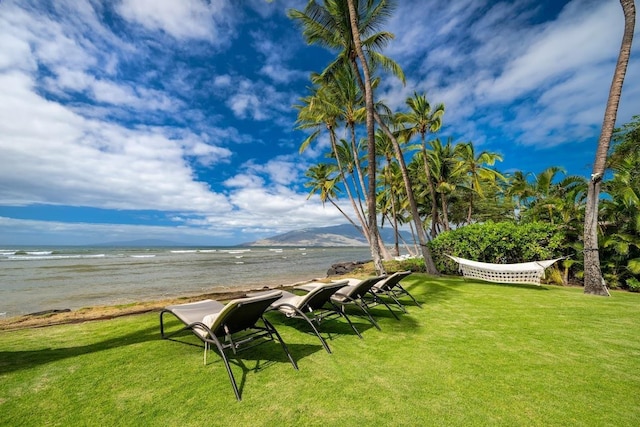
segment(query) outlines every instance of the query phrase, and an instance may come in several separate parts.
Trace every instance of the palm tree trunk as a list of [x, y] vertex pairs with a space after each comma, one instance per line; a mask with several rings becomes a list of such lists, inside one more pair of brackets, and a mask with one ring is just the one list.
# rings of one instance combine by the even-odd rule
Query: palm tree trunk
[[[367, 62], [362, 48], [357, 19], [358, 17], [353, 0], [347, 0], [348, 5], [351, 30], [356, 53], [361, 65], [364, 77], [366, 114], [366, 125], [368, 141], [368, 200], [367, 199], [369, 229], [372, 255], [375, 268], [377, 273], [381, 275], [386, 273], [380, 254], [380, 246], [377, 238], [379, 235], [377, 228], [376, 191], [376, 153], [373, 112], [374, 108], [373, 97], [370, 75]], [[359, 74], [358, 68], [353, 70]]]
[[358, 176], [358, 179], [363, 192], [365, 192], [365, 203], [367, 203], [367, 199], [365, 189], [366, 187], [364, 181], [364, 174], [361, 167], [359, 154], [357, 149], [356, 140], [355, 128], [352, 124], [350, 127], [351, 139], [351, 145], [353, 156], [353, 158]]
[[432, 201], [431, 237], [434, 238], [437, 236], [437, 226], [440, 222], [438, 212], [435, 186], [434, 185], [429, 165], [427, 151], [425, 143], [425, 136], [424, 132], [421, 136], [423, 160], [426, 177], [427, 182]]
[[369, 237], [367, 232], [362, 228], [357, 225], [338, 205], [332, 198], [327, 197], [327, 200], [348, 220], [358, 231], [362, 233], [366, 240], [368, 241]]
[[443, 193], [441, 193], [441, 199], [443, 218], [444, 231], [450, 231], [450, 228], [448, 216], [448, 203], [446, 199], [446, 195]]
[[436, 267], [428, 247], [424, 227], [420, 219], [417, 205], [408, 172], [405, 160], [399, 143], [393, 134], [382, 120], [377, 112], [374, 110], [374, 118], [382, 130], [392, 142], [395, 154], [400, 166], [401, 172], [405, 186], [413, 220], [416, 230], [415, 230], [424, 260], [427, 273], [435, 275], [440, 274]]
[[360, 223], [361, 223], [363, 232], [367, 234], [367, 240], [370, 241], [369, 230], [366, 222], [356, 204], [355, 198], [353, 196], [350, 190], [340, 159], [337, 148], [336, 138], [334, 130], [332, 127], [328, 127], [332, 149], [336, 158], [338, 164], [338, 168], [340, 176], [343, 182], [348, 196], [352, 205], [352, 207]]
[[600, 135], [590, 183], [589, 184], [585, 212], [584, 235], [584, 294], [609, 296], [600, 268], [598, 241], [598, 213], [599, 195], [610, 143], [617, 116], [617, 112], [623, 84], [630, 56], [635, 24], [635, 9], [634, 0], [620, 0], [625, 19], [624, 33], [605, 111], [602, 129]]

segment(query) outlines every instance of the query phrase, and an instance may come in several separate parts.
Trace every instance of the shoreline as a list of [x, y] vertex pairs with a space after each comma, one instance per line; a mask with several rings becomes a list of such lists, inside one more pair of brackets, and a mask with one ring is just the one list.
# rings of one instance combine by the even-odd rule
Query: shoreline
[[250, 292], [269, 290], [291, 290], [295, 286], [308, 283], [328, 281], [330, 277], [311, 279], [289, 284], [257, 287], [253, 285], [234, 286], [233, 290], [229, 289], [201, 294], [163, 299], [135, 302], [117, 305], [87, 307], [74, 310], [65, 309], [61, 310], [48, 310], [43, 312], [0, 318], [0, 332], [37, 328], [67, 324], [81, 323], [89, 321], [108, 320], [124, 316], [143, 314], [156, 311], [158, 312], [168, 305], [192, 302], [204, 299], [212, 299], [220, 301], [228, 301], [236, 298], [240, 298]]

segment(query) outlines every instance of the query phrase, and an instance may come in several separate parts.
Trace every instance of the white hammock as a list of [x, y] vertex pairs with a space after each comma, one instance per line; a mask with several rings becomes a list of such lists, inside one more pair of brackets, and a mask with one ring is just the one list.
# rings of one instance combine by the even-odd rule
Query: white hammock
[[540, 285], [546, 269], [562, 258], [547, 260], [522, 263], [506, 264], [498, 264], [479, 262], [453, 256], [445, 255], [459, 263], [459, 269], [465, 277], [498, 283], [524, 283]]

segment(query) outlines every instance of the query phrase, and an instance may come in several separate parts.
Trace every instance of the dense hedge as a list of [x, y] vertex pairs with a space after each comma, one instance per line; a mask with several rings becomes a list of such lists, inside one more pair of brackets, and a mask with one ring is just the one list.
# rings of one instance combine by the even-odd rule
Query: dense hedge
[[566, 255], [565, 251], [566, 245], [564, 234], [560, 231], [558, 227], [551, 224], [538, 222], [523, 224], [517, 224], [510, 222], [485, 222], [466, 226], [440, 234], [429, 244], [435, 264], [439, 271], [444, 274], [457, 274], [458, 268], [457, 264], [444, 255], [447, 254], [478, 261], [493, 263], [516, 263], [555, 258]]

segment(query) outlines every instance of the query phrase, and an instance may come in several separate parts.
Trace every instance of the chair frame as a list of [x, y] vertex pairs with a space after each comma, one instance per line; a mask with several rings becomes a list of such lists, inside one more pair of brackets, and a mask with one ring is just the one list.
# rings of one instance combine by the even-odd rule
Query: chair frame
[[294, 287], [294, 289], [307, 291], [307, 295], [301, 295], [300, 303], [295, 305], [284, 302], [279, 303], [279, 301], [283, 301], [288, 297], [296, 295], [289, 292], [283, 293], [281, 300], [275, 301], [271, 306], [271, 310], [277, 310], [290, 318], [296, 318], [304, 320], [309, 324], [327, 352], [332, 353], [326, 341], [321, 335], [317, 329], [322, 321], [336, 316], [345, 318], [358, 337], [362, 339], [361, 335], [345, 312], [344, 313], [330, 298], [340, 289], [348, 285], [347, 279], [342, 281], [325, 284], [317, 284], [313, 287], [310, 285]]
[[342, 313], [345, 313], [345, 306], [350, 303], [356, 305], [365, 315], [368, 320], [379, 330], [381, 330], [380, 326], [370, 313], [370, 307], [380, 304], [384, 305], [392, 314], [395, 318], [400, 320], [388, 304], [371, 291], [371, 287], [388, 276], [378, 276], [370, 277], [352, 285], [350, 285], [351, 289], [346, 290], [342, 289], [335, 293], [331, 301], [340, 305]]
[[[209, 314], [219, 314], [210, 328], [202, 321], [189, 321], [173, 310], [184, 308], [197, 303], [192, 303], [170, 306], [163, 309], [160, 313], [160, 330], [162, 339], [168, 339], [182, 332], [189, 330], [205, 343], [204, 356], [204, 361], [206, 365], [206, 355], [210, 345], [214, 344], [223, 361], [237, 400], [242, 399], [225, 350], [231, 349], [234, 355], [265, 342], [277, 340], [283, 349], [294, 369], [298, 370], [298, 367], [281, 336], [276, 329], [264, 316], [265, 312], [273, 302], [281, 298], [281, 292], [277, 291], [254, 297], [234, 299], [224, 306], [216, 301], [208, 300], [215, 311]], [[170, 333], [165, 332], [164, 318], [166, 314], [171, 314], [181, 321], [185, 325], [180, 329]], [[261, 321], [262, 325], [257, 324]]]
[[420, 308], [423, 306], [417, 301], [415, 297], [408, 292], [399, 282], [413, 273], [409, 270], [406, 271], [400, 271], [393, 274], [375, 284], [371, 290], [374, 294], [380, 295], [381, 294], [387, 296], [393, 300], [403, 312], [407, 312], [406, 307], [400, 302], [399, 298], [405, 295], [412, 299], [415, 304]]

